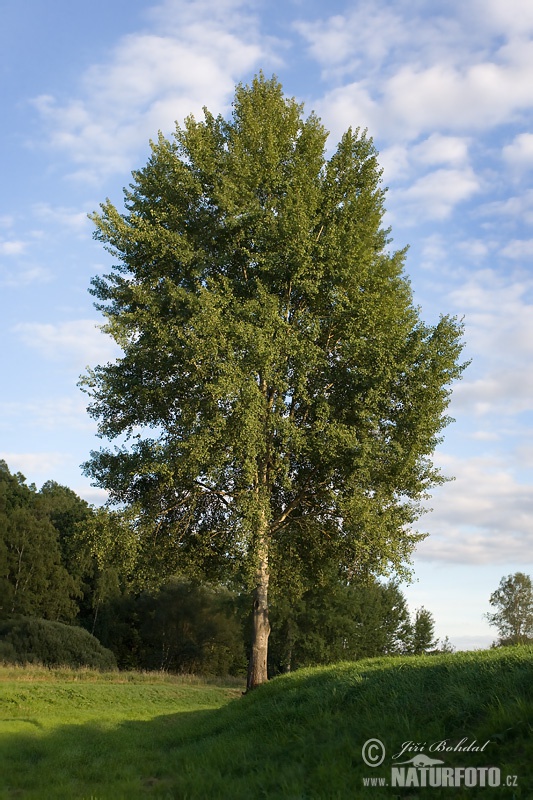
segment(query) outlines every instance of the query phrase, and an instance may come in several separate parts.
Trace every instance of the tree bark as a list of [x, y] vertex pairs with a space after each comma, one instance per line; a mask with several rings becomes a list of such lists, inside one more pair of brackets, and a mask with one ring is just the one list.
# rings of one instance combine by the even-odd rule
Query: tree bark
[[268, 587], [269, 583], [268, 560], [268, 546], [264, 537], [260, 547], [258, 568], [256, 574], [256, 583], [253, 602], [253, 635], [252, 650], [248, 667], [247, 692], [268, 680], [267, 666], [268, 646], [268, 640], [270, 632], [270, 627], [268, 611]]

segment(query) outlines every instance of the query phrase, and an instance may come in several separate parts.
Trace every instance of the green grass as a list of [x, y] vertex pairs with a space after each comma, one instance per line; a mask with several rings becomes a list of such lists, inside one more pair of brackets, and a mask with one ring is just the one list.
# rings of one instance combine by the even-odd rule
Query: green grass
[[[379, 659], [302, 671], [276, 679], [243, 698], [240, 687], [155, 675], [111, 674], [8, 670], [0, 671], [0, 798], [94, 799], [178, 798], [182, 800], [230, 800], [266, 798], [285, 800], [340, 800], [356, 798], [470, 798], [474, 797], [533, 798], [533, 648], [522, 647], [432, 657]], [[407, 740], [429, 744], [446, 739], [453, 746], [463, 738], [489, 744], [483, 752], [431, 754], [452, 767], [498, 766], [504, 776], [518, 775], [518, 785], [513, 788], [363, 788], [364, 777], [382, 776], [389, 780], [393, 757]], [[388, 750], [384, 763], [374, 770], [363, 764], [361, 746], [370, 738], [380, 739]]]

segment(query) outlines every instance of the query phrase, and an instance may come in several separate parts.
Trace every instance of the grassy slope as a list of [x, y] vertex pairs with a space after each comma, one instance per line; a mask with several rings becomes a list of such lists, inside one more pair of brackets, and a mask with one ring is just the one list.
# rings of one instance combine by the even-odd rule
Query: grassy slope
[[[236, 689], [173, 682], [115, 683], [58, 680], [52, 683], [0, 683], [0, 798], [123, 798], [164, 797], [188, 800], [238, 800], [242, 798], [319, 799], [418, 797], [480, 797], [533, 798], [533, 648], [514, 648], [435, 657], [375, 660], [299, 672], [277, 679], [248, 696], [236, 698]], [[443, 754], [446, 767], [499, 766], [504, 776], [518, 774], [517, 789], [363, 789], [363, 776], [390, 776], [391, 757], [406, 740], [430, 743], [446, 739], [453, 745], [464, 737], [490, 743], [483, 753]], [[368, 738], [381, 738], [389, 754], [381, 767], [373, 771], [362, 762], [361, 747]]]

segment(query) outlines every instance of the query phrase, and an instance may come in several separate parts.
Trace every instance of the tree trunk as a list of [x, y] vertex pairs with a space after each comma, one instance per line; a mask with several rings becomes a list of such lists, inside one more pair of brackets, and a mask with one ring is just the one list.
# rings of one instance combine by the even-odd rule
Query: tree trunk
[[253, 634], [252, 651], [248, 667], [247, 692], [268, 680], [267, 667], [268, 641], [270, 630], [268, 611], [268, 587], [269, 583], [268, 560], [268, 546], [264, 538], [260, 548], [258, 569], [256, 575], [256, 584], [254, 592], [253, 613]]

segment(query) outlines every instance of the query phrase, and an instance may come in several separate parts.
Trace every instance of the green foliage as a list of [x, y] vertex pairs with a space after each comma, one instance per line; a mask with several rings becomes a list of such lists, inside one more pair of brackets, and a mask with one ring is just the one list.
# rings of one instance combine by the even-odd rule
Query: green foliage
[[119, 667], [187, 673], [223, 675], [244, 673], [245, 663], [243, 632], [237, 615], [233, 596], [226, 589], [197, 585], [175, 577], [156, 592], [146, 592], [136, 596], [126, 594], [103, 605], [95, 629], [99, 639], [115, 653]]
[[[372, 797], [376, 800], [391, 800], [395, 795], [390, 786], [364, 789], [363, 778], [373, 775], [390, 780], [392, 758], [407, 740], [429, 744], [446, 740], [454, 747], [463, 739], [489, 745], [481, 752], [432, 754], [442, 759], [445, 767], [499, 767], [504, 781], [507, 775], [518, 775], [516, 787], [452, 789], [437, 786], [427, 790], [406, 789], [401, 797], [462, 798], [504, 798], [526, 800], [533, 796], [531, 719], [533, 714], [533, 651], [530, 646], [432, 657], [387, 658], [306, 670], [278, 678], [243, 698], [237, 691], [176, 680], [166, 685], [154, 676], [115, 676], [115, 682], [95, 682], [94, 676], [58, 677], [51, 683], [21, 675], [19, 682], [2, 680], [3, 713], [0, 727], [0, 786], [6, 794], [41, 800], [44, 786], [47, 800], [67, 800], [86, 797], [142, 799], [148, 797], [247, 800], [251, 797], [338, 800]], [[362, 761], [361, 748], [369, 738], [379, 738], [387, 749], [382, 766], [371, 769]]]
[[[416, 610], [410, 632], [407, 650], [415, 655], [420, 655], [431, 652], [436, 647], [438, 643], [436, 639], [434, 630], [435, 626], [434, 620], [432, 614], [426, 608], [422, 607]], [[444, 647], [449, 647], [449, 644]]]
[[411, 630], [406, 602], [396, 583], [390, 582], [386, 584], [373, 580], [358, 584], [348, 584], [332, 577], [327, 583], [310, 587], [296, 603], [292, 603], [282, 596], [272, 602], [271, 611], [273, 627], [269, 651], [270, 672], [274, 674], [304, 667], [332, 663], [342, 660], [359, 660], [365, 658], [409, 652], [411, 644]]
[[72, 490], [49, 479], [41, 488], [39, 492], [43, 505], [47, 510], [48, 517], [58, 533], [58, 538], [60, 546], [63, 564], [71, 576], [80, 577], [86, 565], [81, 557], [81, 551], [77, 534], [79, 526], [91, 518], [94, 512], [86, 501], [82, 499]]
[[250, 86], [237, 86], [232, 119], [215, 118], [206, 110], [203, 122], [190, 117], [169, 141], [160, 134], [145, 168], [135, 172], [132, 186], [125, 192], [125, 214], [107, 200], [93, 216], [97, 237], [118, 260], [110, 275], [93, 279], [92, 290], [107, 321], [106, 329], [124, 350], [121, 359], [90, 371], [83, 382], [92, 399], [90, 411], [104, 437], [126, 439], [118, 449], [93, 452], [86, 473], [138, 516], [138, 534], [150, 542], [154, 561], [168, 576], [189, 568], [204, 576], [249, 575], [269, 560], [273, 588], [286, 563], [296, 585], [309, 563], [329, 559], [355, 572], [401, 570], [421, 536], [410, 528], [420, 513], [419, 501], [441, 478], [430, 457], [445, 425], [451, 382], [460, 377], [461, 324], [445, 316], [434, 327], [421, 322], [403, 271], [405, 251], [388, 252], [388, 231], [383, 228], [384, 194], [375, 147], [365, 132], [348, 129], [329, 161], [325, 156], [326, 131], [313, 113], [304, 120], [300, 104], [284, 97], [280, 83], [258, 76]]
[[0, 461], [0, 618], [21, 614], [68, 621], [74, 620], [77, 610], [75, 598], [79, 593], [79, 583], [76, 575], [69, 574], [62, 560], [61, 532], [54, 524], [54, 507], [49, 493], [37, 493], [34, 486], [28, 486], [21, 474], [11, 475], [5, 462]]
[[64, 665], [75, 667], [85, 666], [104, 670], [116, 667], [116, 661], [111, 651], [103, 647], [96, 638], [81, 628], [41, 619], [19, 617], [0, 621], [0, 660], [9, 663], [40, 663], [47, 666]]
[[490, 604], [497, 610], [493, 613], [487, 613], [486, 617], [491, 625], [497, 627], [499, 634], [498, 645], [523, 644], [533, 641], [533, 585], [530, 576], [518, 572], [501, 579], [498, 589], [490, 597]]

